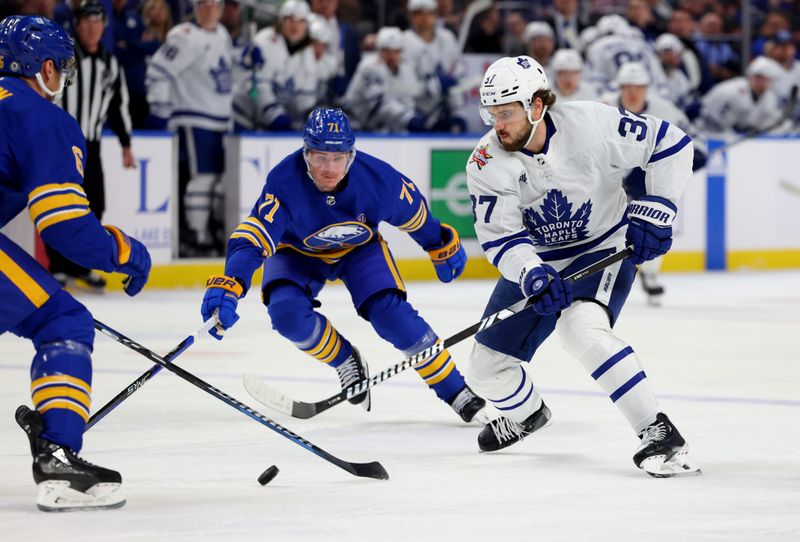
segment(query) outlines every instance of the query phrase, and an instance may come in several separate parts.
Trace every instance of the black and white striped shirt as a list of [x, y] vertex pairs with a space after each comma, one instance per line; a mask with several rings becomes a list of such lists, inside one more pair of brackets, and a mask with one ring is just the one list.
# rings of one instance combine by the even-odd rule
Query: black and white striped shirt
[[88, 143], [100, 140], [104, 123], [108, 122], [110, 127], [118, 137], [123, 147], [130, 145], [131, 121], [128, 109], [128, 92], [123, 71], [115, 57], [101, 46], [96, 54], [87, 54], [76, 44], [75, 51], [78, 70], [73, 85], [64, 88], [61, 106], [77, 120]]

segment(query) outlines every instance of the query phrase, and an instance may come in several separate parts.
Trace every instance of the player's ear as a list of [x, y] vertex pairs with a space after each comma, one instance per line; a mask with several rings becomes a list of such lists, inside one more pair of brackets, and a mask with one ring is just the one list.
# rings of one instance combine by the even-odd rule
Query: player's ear
[[55, 75], [57, 71], [54, 61], [51, 59], [46, 59], [42, 64], [41, 72], [43, 81], [46, 83], [49, 83]]

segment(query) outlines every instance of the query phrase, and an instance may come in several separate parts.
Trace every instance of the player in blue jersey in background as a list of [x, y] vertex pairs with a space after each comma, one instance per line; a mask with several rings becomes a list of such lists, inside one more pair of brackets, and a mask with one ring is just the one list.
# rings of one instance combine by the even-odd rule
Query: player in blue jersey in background
[[[150, 268], [150, 256], [143, 245], [114, 226], [102, 226], [90, 209], [82, 184], [86, 141], [76, 120], [54, 104], [74, 73], [75, 63], [72, 41], [62, 28], [45, 17], [12, 16], [0, 21], [0, 228], [26, 208], [42, 239], [69, 259], [85, 267], [126, 274], [125, 291], [133, 297], [145, 286]], [[33, 456], [33, 477], [38, 486], [37, 506], [46, 511], [121, 507], [124, 503], [119, 472], [92, 465], [78, 457], [90, 408], [92, 370], [91, 357], [94, 335], [93, 318], [86, 308], [69, 295], [41, 265], [7, 237], [0, 233], [0, 334], [8, 331], [32, 341], [36, 351], [31, 368], [31, 392], [35, 410], [22, 406], [15, 412], [18, 423], [27, 432]]]
[[[380, 336], [409, 356], [435, 344], [440, 339], [406, 300], [405, 287], [386, 242], [379, 235], [378, 226], [383, 220], [408, 233], [430, 255], [440, 281], [449, 282], [462, 274], [467, 258], [455, 228], [439, 222], [428, 210], [427, 202], [413, 182], [386, 163], [363, 152], [356, 152], [348, 118], [340, 109], [316, 109], [310, 113], [304, 129], [304, 146], [281, 161], [268, 175], [264, 189], [250, 214], [230, 236], [224, 276], [211, 276], [201, 309], [204, 320], [217, 313], [222, 331], [237, 322], [237, 301], [247, 293], [253, 273], [264, 263], [262, 292], [274, 329], [306, 353], [337, 370], [343, 389], [368, 377], [368, 367], [357, 351], [326, 317], [314, 310], [320, 303], [315, 299], [328, 280], [342, 279], [360, 316], [369, 321]], [[482, 410], [486, 402], [472, 392], [446, 350], [415, 367], [420, 377], [466, 421], [486, 421]], [[370, 391], [349, 400], [370, 410]], [[212, 335], [221, 339], [219, 330], [212, 330]]]

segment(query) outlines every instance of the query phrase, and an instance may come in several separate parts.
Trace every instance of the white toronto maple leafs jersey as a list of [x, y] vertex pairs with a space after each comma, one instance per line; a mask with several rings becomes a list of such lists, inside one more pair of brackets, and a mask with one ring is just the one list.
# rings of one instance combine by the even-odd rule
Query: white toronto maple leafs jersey
[[[455, 79], [461, 78], [464, 72], [457, 40], [451, 31], [443, 27], [437, 27], [432, 42], [425, 41], [412, 29], [407, 29], [404, 33], [403, 58], [412, 67], [420, 82], [422, 91], [417, 103], [419, 109], [427, 113], [431, 112], [445, 97], [439, 76], [439, 72]], [[450, 105], [455, 108], [460, 107], [462, 103], [458, 102]]]
[[766, 91], [755, 101], [747, 77], [741, 76], [721, 82], [712, 87], [703, 98], [698, 126], [707, 132], [724, 136], [729, 135], [733, 132], [745, 132], [758, 129], [764, 129], [779, 121], [782, 115], [779, 98], [772, 89]]
[[191, 22], [186, 22], [173, 27], [168, 34], [165, 42], [153, 56], [147, 71], [148, 101], [154, 114], [168, 119], [171, 130], [179, 126], [191, 126], [216, 131], [228, 131], [232, 111], [233, 89], [232, 70], [234, 59], [231, 39], [226, 29], [219, 23], [213, 31], [206, 30]]
[[667, 122], [650, 116], [638, 116], [620, 109], [594, 102], [571, 102], [552, 106], [544, 118], [548, 138], [541, 153], [505, 152], [493, 130], [483, 137], [467, 163], [468, 186], [473, 206], [476, 233], [488, 260], [509, 280], [518, 283], [526, 271], [545, 262], [560, 270], [584, 253], [613, 247], [622, 248], [625, 242], [627, 201], [621, 181], [633, 167], [644, 169], [647, 195], [660, 197], [676, 204], [691, 176], [693, 150], [691, 140], [684, 132]]
[[652, 46], [642, 39], [631, 36], [609, 35], [597, 40], [590, 45], [586, 52], [587, 69], [595, 75], [604, 79], [607, 84], [612, 83], [619, 68], [624, 64], [631, 62], [640, 62], [644, 64], [651, 77], [651, 85], [660, 91], [666, 82], [666, 76]]

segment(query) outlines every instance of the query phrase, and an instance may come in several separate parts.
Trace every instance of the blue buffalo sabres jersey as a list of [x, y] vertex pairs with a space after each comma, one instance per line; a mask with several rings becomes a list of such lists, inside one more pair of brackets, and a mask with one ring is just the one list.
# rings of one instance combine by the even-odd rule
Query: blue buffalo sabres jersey
[[89, 203], [82, 186], [86, 150], [84, 137], [78, 124], [70, 115], [38, 94], [22, 80], [4, 76], [0, 80], [0, 228], [26, 207], [35, 226], [45, 242], [73, 261], [87, 267], [109, 271], [115, 268], [112, 251], [112, 240], [89, 208]]
[[241, 279], [248, 285], [255, 269], [278, 249], [286, 249], [330, 263], [338, 262], [355, 248], [379, 240], [378, 225], [383, 221], [409, 233], [426, 251], [441, 244], [440, 222], [430, 213], [425, 199], [414, 183], [388, 164], [366, 153], [358, 152], [347, 174], [334, 192], [320, 192], [309, 176], [301, 148], [284, 159], [269, 173], [263, 190], [251, 213], [234, 231], [229, 241], [226, 274]]

